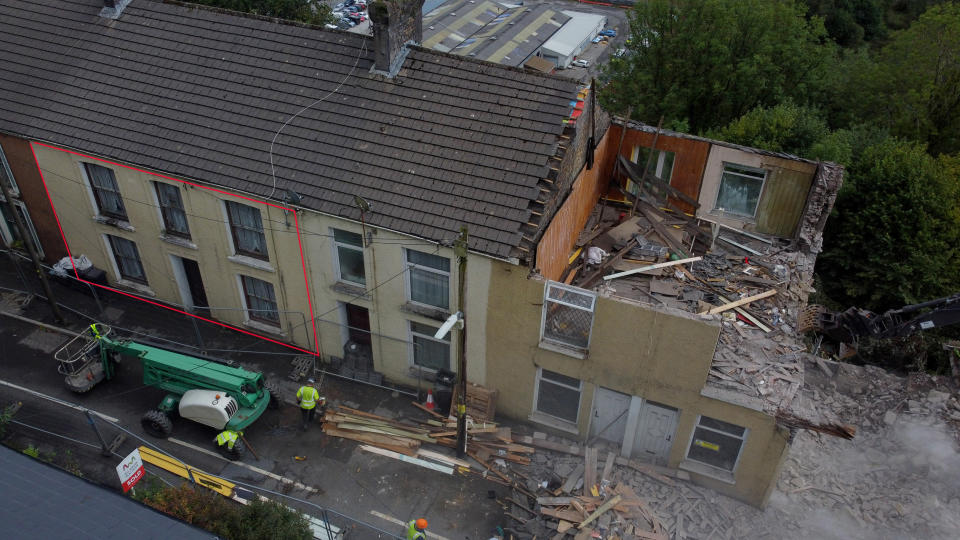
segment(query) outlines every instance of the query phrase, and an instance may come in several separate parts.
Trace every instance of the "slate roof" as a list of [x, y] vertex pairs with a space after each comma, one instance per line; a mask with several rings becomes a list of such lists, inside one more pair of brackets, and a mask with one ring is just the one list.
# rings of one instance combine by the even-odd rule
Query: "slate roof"
[[[548, 176], [548, 160], [557, 150], [557, 139], [576, 93], [575, 82], [417, 48], [411, 50], [398, 76], [390, 81], [370, 74], [373, 41], [370, 37], [218, 12], [193, 6], [133, 0], [116, 22], [98, 17], [102, 0], [0, 0], [0, 131], [70, 147], [115, 160], [277, 199], [289, 188], [302, 196], [301, 206], [358, 221], [355, 194], [372, 203], [366, 223], [435, 241], [453, 239], [462, 223], [469, 226], [471, 250], [499, 257], [517, 256], [522, 227], [530, 219], [540, 180]], [[274, 147], [276, 187], [271, 176], [270, 142], [288, 120]]]
[[99, 540], [109, 538], [162, 539], [215, 539], [215, 535], [155, 511], [120, 494], [77, 477], [0, 445], [0, 530], [6, 539], [62, 538]]

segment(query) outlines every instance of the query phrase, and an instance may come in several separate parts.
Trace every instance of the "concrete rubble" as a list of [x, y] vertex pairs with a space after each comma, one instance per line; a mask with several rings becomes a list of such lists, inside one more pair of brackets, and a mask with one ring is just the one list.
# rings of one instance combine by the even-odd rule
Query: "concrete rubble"
[[[670, 470], [652, 467], [653, 475], [633, 468], [619, 459], [606, 483], [597, 481], [609, 500], [619, 485], [627, 487], [646, 505], [662, 530], [662, 535], [650, 532], [649, 521], [634, 529], [637, 519], [612, 511], [591, 523], [594, 538], [725, 538], [779, 538], [844, 539], [902, 538], [953, 539], [960, 528], [960, 459], [957, 449], [960, 420], [960, 400], [944, 379], [917, 374], [907, 377], [894, 376], [879, 368], [824, 361], [820, 364], [806, 357], [807, 383], [797, 395], [798, 408], [816, 407], [856, 423], [857, 436], [851, 441], [803, 430], [797, 432], [766, 510], [761, 510], [671, 475]], [[526, 478], [528, 490], [540, 496], [582, 470], [585, 457], [538, 448], [528, 467], [510, 467]], [[573, 537], [582, 532], [574, 526], [560, 535], [557, 519], [542, 515], [532, 520], [529, 512], [514, 510], [510, 513], [524, 517], [525, 525], [513, 524], [520, 537], [555, 538]], [[602, 441], [596, 446], [601, 470], [608, 452], [618, 452], [618, 448]], [[576, 444], [551, 436], [547, 440], [559, 446]], [[536, 512], [542, 509], [532, 503], [528, 508]], [[524, 498], [514, 491], [514, 500]]]

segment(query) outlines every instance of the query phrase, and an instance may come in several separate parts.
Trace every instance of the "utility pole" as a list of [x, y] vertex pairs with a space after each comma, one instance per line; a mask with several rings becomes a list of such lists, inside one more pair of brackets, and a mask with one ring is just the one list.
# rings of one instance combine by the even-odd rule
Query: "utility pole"
[[462, 226], [459, 239], [454, 242], [454, 251], [458, 259], [458, 292], [457, 296], [458, 310], [461, 314], [462, 325], [458, 333], [458, 367], [457, 372], [458, 398], [456, 406], [457, 414], [457, 427], [456, 450], [458, 459], [466, 456], [466, 403], [467, 381], [466, 340], [466, 295], [467, 246], [468, 234], [467, 226]]
[[21, 239], [31, 258], [42, 285], [56, 322], [63, 323], [64, 319], [55, 299], [44, 271], [39, 260], [32, 238], [29, 234], [13, 201], [12, 193], [10, 192], [9, 185], [12, 185], [12, 181], [6, 177], [5, 171], [0, 170], [0, 190], [7, 202], [8, 207], [14, 218], [15, 225]]

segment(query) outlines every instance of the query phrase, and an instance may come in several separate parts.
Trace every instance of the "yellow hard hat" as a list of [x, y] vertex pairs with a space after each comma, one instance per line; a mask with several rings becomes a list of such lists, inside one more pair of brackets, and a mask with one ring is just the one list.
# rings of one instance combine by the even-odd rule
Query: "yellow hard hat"
[[415, 527], [420, 530], [424, 530], [428, 527], [428, 523], [426, 519], [422, 518], [418, 518], [415, 523]]

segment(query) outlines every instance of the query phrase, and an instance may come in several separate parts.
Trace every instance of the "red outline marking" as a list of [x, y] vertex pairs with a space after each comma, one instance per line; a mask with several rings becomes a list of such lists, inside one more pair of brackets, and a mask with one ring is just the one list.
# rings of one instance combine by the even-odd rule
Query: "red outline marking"
[[304, 279], [316, 350], [311, 351], [230, 325], [214, 320], [198, 316], [148, 299], [95, 283], [80, 278], [75, 265], [73, 269], [76, 279], [84, 283], [117, 293], [165, 309], [201, 320], [248, 335], [319, 357], [319, 345], [317, 337], [316, 322], [313, 317], [312, 304], [305, 260], [303, 253], [302, 240], [296, 213], [293, 209], [216, 189], [157, 173], [92, 156], [38, 142], [30, 141], [31, 150], [64, 244], [73, 266], [72, 254], [67, 241], [40, 166], [33, 145], [38, 145], [84, 158], [98, 161], [203, 189], [224, 195], [239, 198], [258, 204], [262, 204], [286, 211], [293, 212], [302, 267], [304, 272]]

